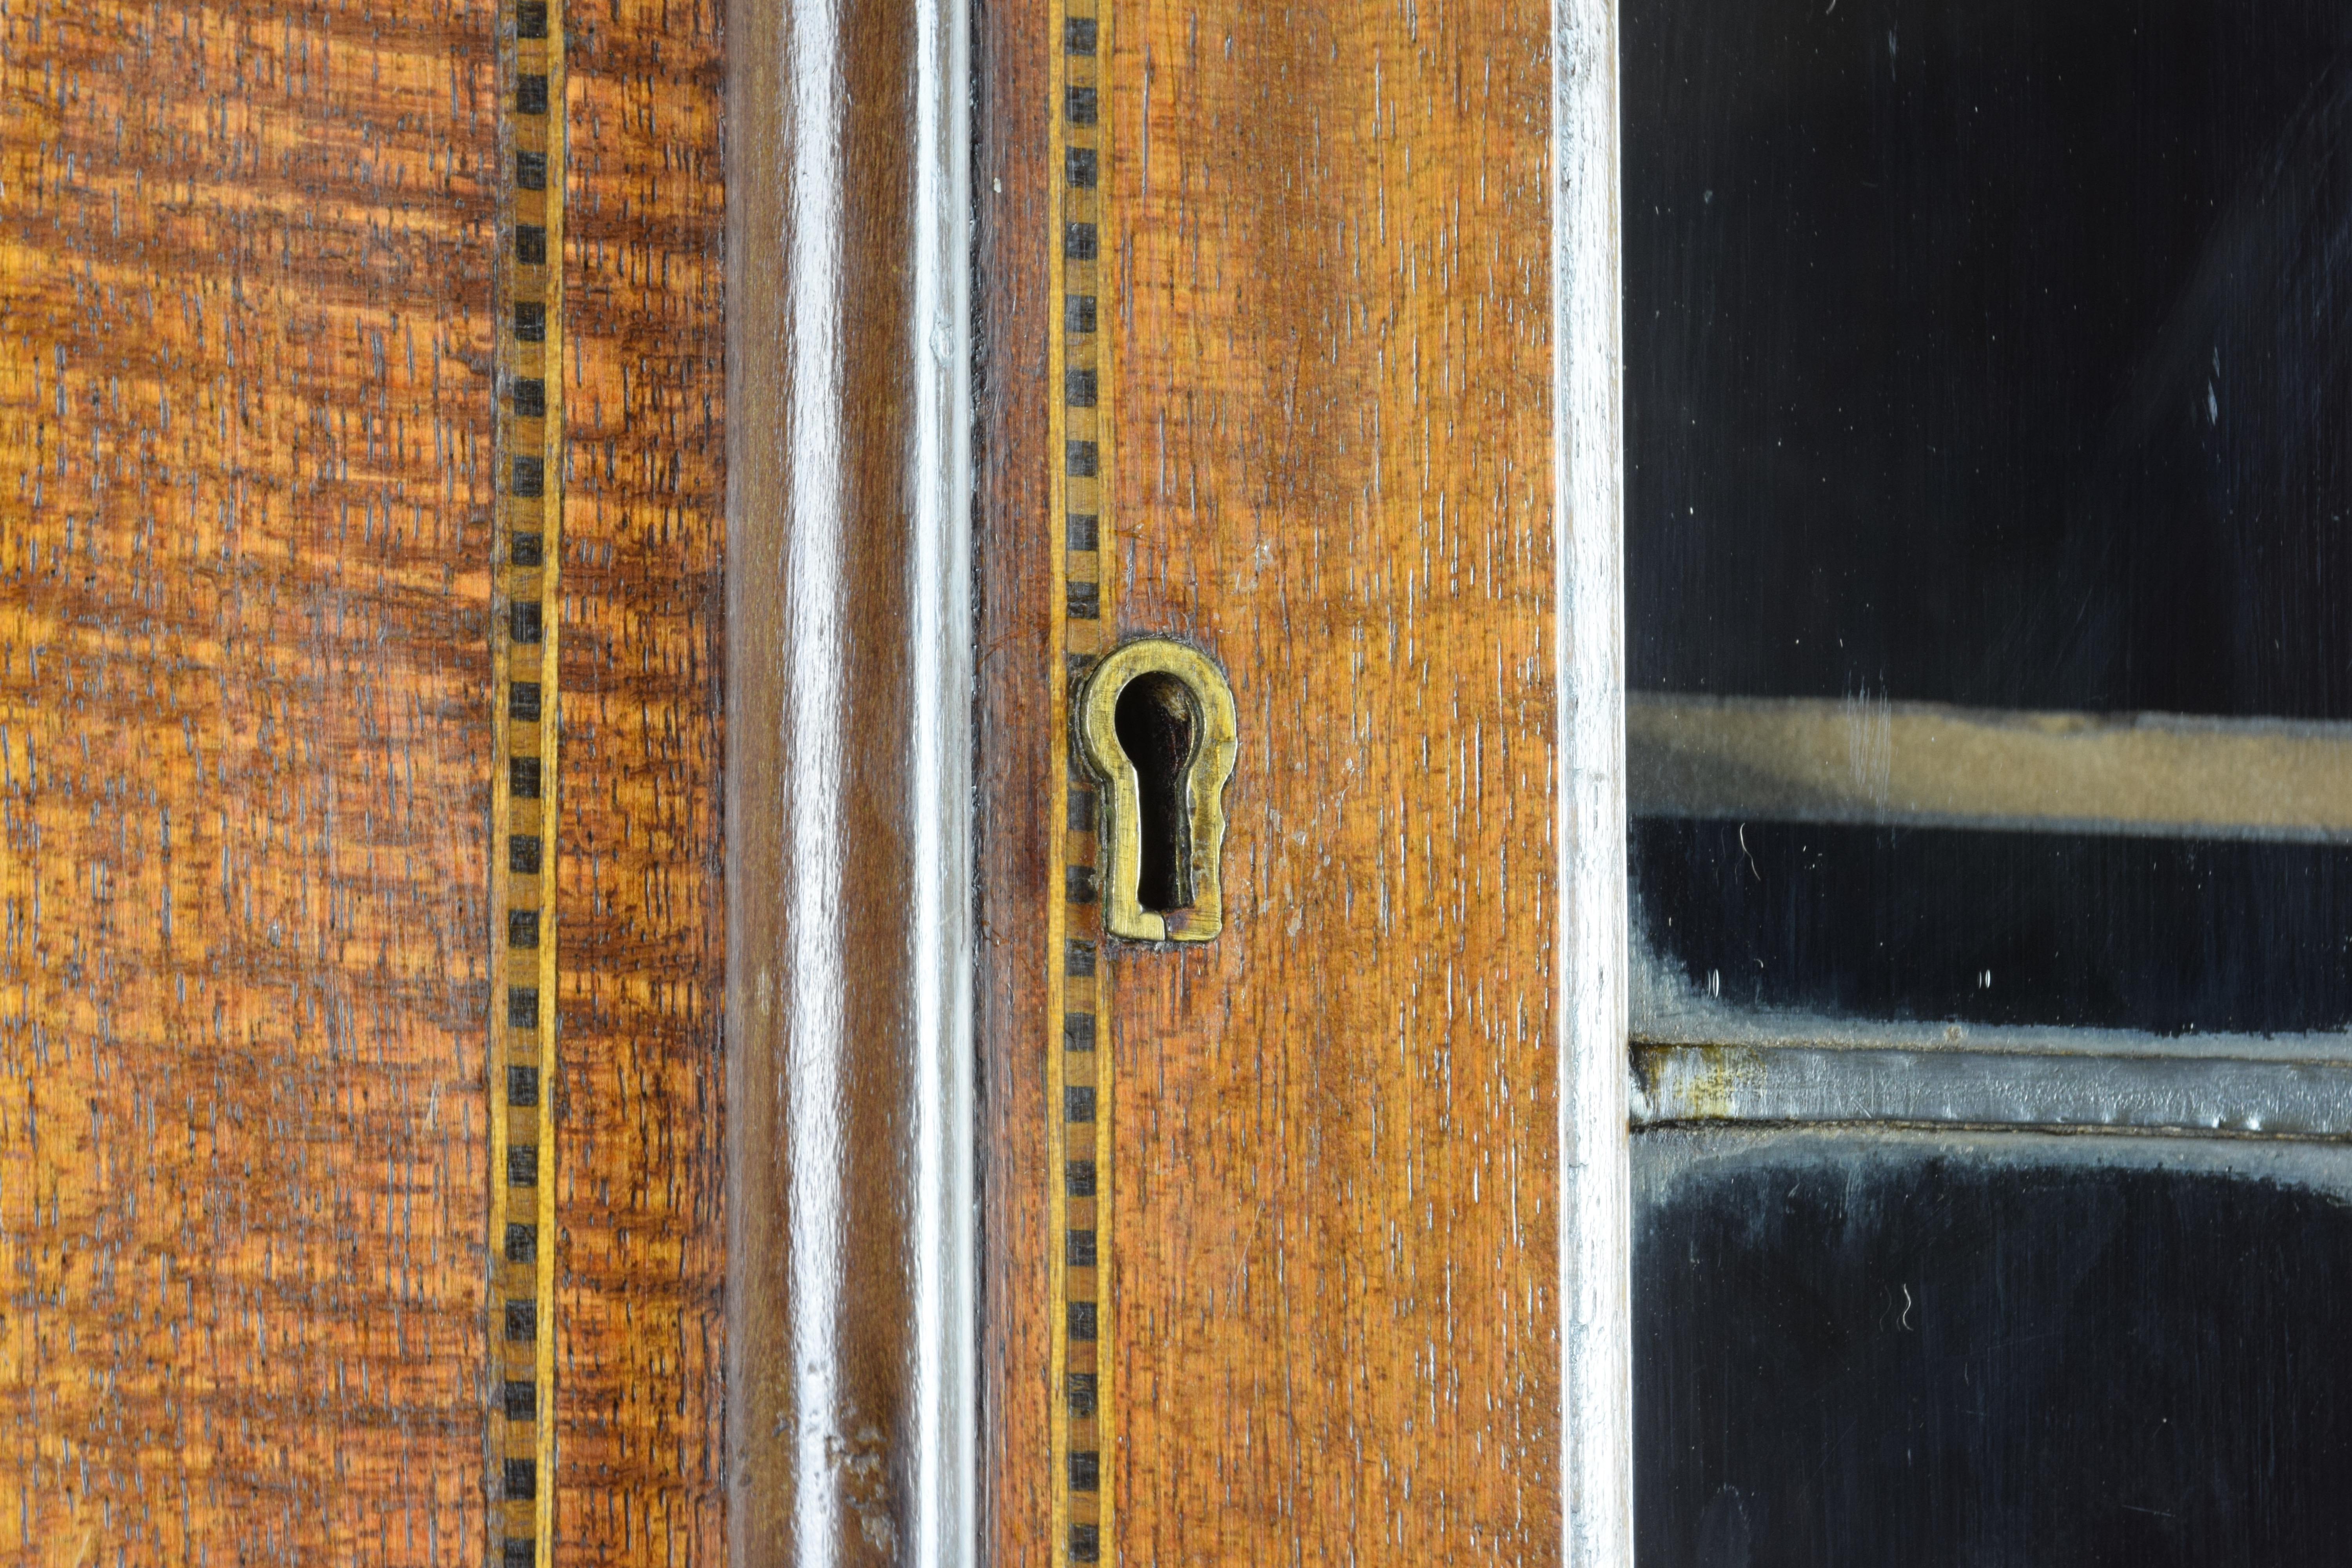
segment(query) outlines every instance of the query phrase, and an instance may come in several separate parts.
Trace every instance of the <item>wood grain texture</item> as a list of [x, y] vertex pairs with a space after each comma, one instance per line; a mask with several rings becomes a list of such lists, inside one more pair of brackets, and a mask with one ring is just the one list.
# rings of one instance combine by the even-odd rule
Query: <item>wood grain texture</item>
[[976, 466], [975, 554], [981, 590], [974, 849], [980, 891], [975, 1029], [980, 1051], [978, 1174], [981, 1205], [980, 1452], [981, 1543], [986, 1561], [1008, 1568], [1035, 1568], [1048, 1562], [1051, 1539], [1047, 1111], [1048, 908], [1054, 772], [1064, 757], [1053, 723], [1051, 635], [1053, 552], [1061, 542], [1050, 504], [1048, 426], [1049, 247], [1053, 241], [1048, 134], [1048, 5], [982, 5], [976, 53]]
[[[1121, 1436], [1105, 1460], [1123, 1511], [1107, 1562], [1555, 1562], [1559, 1554], [1553, 945], [1556, 790], [1547, 9], [1480, 4], [1321, 12], [1152, 3], [1122, 9], [1117, 31], [1110, 228], [1120, 267], [1115, 468], [1119, 633], [1191, 636], [1222, 659], [1243, 706], [1242, 764], [1229, 791], [1228, 931], [1207, 950], [1116, 953], [1113, 1270]], [[1051, 553], [1061, 542], [1045, 498], [1048, 206], [1046, 50], [1035, 16], [982, 13], [982, 879], [987, 1549], [1003, 1563], [1045, 1562], [1049, 1533], [1045, 1093], [1046, 803], [1064, 742], [1047, 716]]]
[[1119, 951], [1112, 965], [1117, 1069], [1113, 1347], [1122, 1385], [1117, 1469], [1125, 1563], [1552, 1563], [1560, 1553], [1554, 933], [1556, 897], [1549, 7], [1501, 0], [1302, 9], [1139, 0], [1117, 35], [1112, 225], [1121, 263], [1116, 517], [1121, 631], [1193, 637], [1228, 669], [1241, 712], [1242, 760], [1228, 793], [1227, 932], [1207, 950]]
[[719, 776], [723, 745], [724, 376], [720, 11], [718, 0], [574, 0], [568, 11], [572, 184], [568, 213], [566, 552], [564, 562], [559, 1077], [558, 1560], [682, 1568], [726, 1562], [722, 1454], [725, 1242], [721, 1037], [724, 951]]
[[[490, 276], [499, 176], [490, 4], [152, 5], [8, 1], [0, 17], [0, 1557], [67, 1563], [472, 1563], [485, 1552], [485, 1107], [489, 718]], [[562, 837], [560, 1549], [614, 1563], [722, 1562], [719, 822], [721, 427], [718, 20], [711, 6], [621, 3], [573, 7], [563, 809]]]
[[[470, 1561], [481, 1543], [489, 191], [496, 174], [488, 6], [182, 9], [12, 0], [0, 16], [0, 1551], [120, 1562]], [[1543, 16], [1496, 1], [1418, 16], [1408, 8], [1327, 16], [1150, 5], [1120, 34], [1122, 598], [1128, 626], [1199, 637], [1234, 674], [1244, 750], [1228, 883], [1234, 925], [1212, 952], [1130, 955], [1118, 965], [1122, 1261], [1113, 1340], [1124, 1366], [1129, 1561], [1544, 1559], [1556, 1537], [1549, 1021], [1549, 560]], [[724, 1265], [719, 1056], [719, 24], [706, 6], [574, 7], [560, 1112], [564, 1546], [608, 1562], [714, 1562], [725, 1553], [718, 1440]], [[998, 1562], [1035, 1561], [1044, 1499], [1042, 39], [1034, 18], [984, 11], [984, 908], [990, 1537]]]
[[497, 176], [488, 5], [9, 3], [0, 13], [0, 1551], [18, 1561], [138, 1563], [470, 1562], [481, 1552], [486, 914], [490, 191]]

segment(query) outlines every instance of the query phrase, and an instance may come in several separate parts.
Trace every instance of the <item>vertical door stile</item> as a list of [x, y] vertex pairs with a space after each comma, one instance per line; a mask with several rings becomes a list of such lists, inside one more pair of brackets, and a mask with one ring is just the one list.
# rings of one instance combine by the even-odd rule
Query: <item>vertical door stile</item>
[[1629, 1164], [1626, 820], [1622, 583], [1622, 295], [1615, 0], [1555, 0], [1553, 227], [1554, 454], [1559, 708], [1559, 1053], [1563, 1562], [1570, 1568], [1630, 1568], [1632, 1558], [1631, 1206]]

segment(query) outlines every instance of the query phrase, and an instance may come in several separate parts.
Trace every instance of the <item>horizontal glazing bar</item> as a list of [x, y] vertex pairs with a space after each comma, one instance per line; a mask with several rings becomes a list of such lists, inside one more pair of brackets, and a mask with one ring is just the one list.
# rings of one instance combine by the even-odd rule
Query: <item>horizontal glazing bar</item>
[[1632, 1116], [1636, 1127], [1690, 1121], [1893, 1123], [2210, 1133], [2315, 1139], [2352, 1136], [2352, 1060], [2286, 1061], [2233, 1058], [1824, 1047], [1670, 1046], [1635, 1047]]
[[1630, 805], [1634, 816], [1957, 827], [2018, 831], [2317, 842], [2352, 842], [2352, 724], [2171, 715], [2011, 711], [1867, 699], [1787, 699], [1634, 692], [1627, 701]]

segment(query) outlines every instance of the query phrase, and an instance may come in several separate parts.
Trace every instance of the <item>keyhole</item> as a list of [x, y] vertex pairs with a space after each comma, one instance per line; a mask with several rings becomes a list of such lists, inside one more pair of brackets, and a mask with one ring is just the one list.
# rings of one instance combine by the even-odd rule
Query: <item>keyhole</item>
[[1190, 908], [1193, 900], [1190, 851], [1191, 816], [1188, 781], [1202, 731], [1197, 700], [1182, 681], [1166, 673], [1145, 672], [1128, 683], [1118, 698], [1114, 718], [1118, 741], [1138, 774], [1140, 841], [1137, 900], [1143, 910], [1161, 912]]

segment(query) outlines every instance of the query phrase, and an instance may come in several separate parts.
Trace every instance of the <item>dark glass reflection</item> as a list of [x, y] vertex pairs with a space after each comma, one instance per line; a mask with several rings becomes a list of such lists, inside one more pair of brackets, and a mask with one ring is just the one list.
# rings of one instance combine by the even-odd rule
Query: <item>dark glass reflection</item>
[[2336, 1305], [2352, 1287], [2352, 1208], [2334, 1195], [2192, 1167], [2176, 1152], [2132, 1168], [2045, 1153], [2067, 1140], [1989, 1140], [1989, 1150], [1958, 1152], [1913, 1139], [1855, 1137], [1745, 1141], [1654, 1133], [1636, 1140], [1635, 1373], [1637, 1558], [1649, 1568], [1975, 1568], [1986, 1564], [2131, 1568], [2337, 1562], [2352, 1534], [2352, 1373]]
[[1670, 952], [1683, 984], [1740, 1005], [1894, 1019], [2005, 1025], [2050, 1023], [2149, 1031], [2315, 1032], [2342, 1026], [2352, 1003], [2352, 848], [2295, 845], [1655, 819], [1635, 822], [1633, 858], [1644, 872], [1644, 918], [1653, 951]]
[[[2311, 0], [1628, 0], [1623, 9], [1630, 682], [1636, 690], [1941, 701], [1990, 708], [2352, 719], [2352, 7]], [[2026, 988], [1991, 1005], [1863, 980], [1887, 932], [1970, 887], [1906, 881], [1934, 855], [1891, 830], [1853, 830], [1815, 858], [1832, 896], [1864, 901], [1856, 917], [1801, 929], [1775, 911], [1707, 900], [1734, 879], [1716, 834], [1636, 833], [1634, 868], [1646, 940], [1675, 983], [1699, 985], [1722, 955], [1690, 952], [1668, 909], [1775, 955], [1763, 989], [1795, 1007], [2084, 1023], [2123, 1018], [2153, 1030], [2332, 1027], [2352, 1023], [2340, 952], [2352, 913], [2333, 848], [2280, 846], [2214, 878], [2099, 868], [2110, 860], [2164, 860], [2144, 846], [2109, 858], [2057, 845], [1988, 851], [2016, 879], [1946, 923], [1988, 929], [2011, 905], [2081, 932], [2011, 971]], [[2325, 997], [2163, 972], [2244, 900], [2305, 911], [2264, 927], [2334, 987]], [[2167, 899], [2101, 905], [2103, 877], [2172, 879]], [[1968, 954], [1928, 952], [1928, 969], [1967, 973]]]
[[2352, 357], [2344, 335], [2352, 287], [2352, 7], [2294, 0], [1640, 0], [1624, 10], [1625, 205], [1633, 682], [1660, 689], [1837, 696], [1860, 689], [1987, 706], [2352, 717]]

